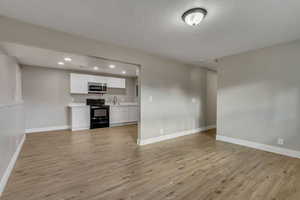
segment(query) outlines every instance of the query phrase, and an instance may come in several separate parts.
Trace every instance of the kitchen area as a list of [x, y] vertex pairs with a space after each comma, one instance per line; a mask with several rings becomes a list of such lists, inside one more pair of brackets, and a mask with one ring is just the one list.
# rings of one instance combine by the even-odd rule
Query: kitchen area
[[70, 73], [70, 93], [73, 99], [73, 102], [69, 104], [71, 120], [71, 131], [119, 126], [131, 124], [137, 124], [139, 116], [139, 109], [137, 101], [138, 99], [138, 81], [137, 77], [130, 78], [93, 75], [73, 73]]
[[26, 133], [65, 130], [78, 131], [99, 128], [105, 128], [138, 124], [140, 115], [139, 100], [139, 65], [122, 61], [87, 55], [80, 55], [72, 53], [58, 51], [11, 43], [0, 43], [0, 47], [8, 55], [14, 58], [20, 66], [21, 71], [22, 91], [24, 104], [25, 122], [25, 129]]

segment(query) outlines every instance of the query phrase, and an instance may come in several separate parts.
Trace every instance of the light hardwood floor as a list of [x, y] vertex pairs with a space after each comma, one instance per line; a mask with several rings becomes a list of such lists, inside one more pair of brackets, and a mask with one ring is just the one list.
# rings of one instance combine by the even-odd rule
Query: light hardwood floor
[[64, 131], [30, 134], [28, 136], [9, 182], [1, 200], [129, 200], [164, 200], [168, 199], [199, 200], [300, 200], [300, 160], [231, 144], [214, 141], [214, 130], [199, 134], [182, 137], [159, 143], [143, 146], [136, 145], [136, 138], [137, 130], [136, 126], [126, 126], [113, 128], [74, 132]]

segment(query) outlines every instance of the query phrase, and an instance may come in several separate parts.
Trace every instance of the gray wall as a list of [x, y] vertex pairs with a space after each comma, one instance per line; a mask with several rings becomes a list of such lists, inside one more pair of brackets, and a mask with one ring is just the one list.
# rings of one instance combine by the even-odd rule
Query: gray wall
[[285, 143], [282, 147], [296, 150], [300, 150], [300, 88], [300, 41], [297, 41], [289, 43], [275, 46], [228, 57], [221, 59], [221, 66], [218, 71], [218, 105], [217, 126], [218, 134], [220, 135], [247, 140], [259, 143], [277, 146], [277, 138], [283, 138]]
[[[174, 132], [196, 128], [206, 123], [202, 121], [204, 113], [201, 113], [192, 115], [188, 113], [195, 111], [195, 105], [190, 102], [193, 95], [193, 88], [190, 89], [191, 75], [192, 68], [180, 62], [164, 58], [139, 51], [114, 45], [110, 45], [93, 40], [80, 37], [49, 29], [10, 19], [4, 17], [0, 17], [1, 31], [0, 40], [5, 41], [51, 49], [60, 51], [86, 55], [90, 55], [103, 57], [120, 60], [128, 62], [136, 63], [141, 65], [140, 77], [141, 97], [141, 112], [139, 128], [141, 135], [138, 135], [140, 139], [155, 137], [159, 135], [159, 130], [164, 127], [167, 133]], [[197, 96], [197, 108], [203, 112], [203, 97]], [[153, 96], [153, 102], [148, 101], [150, 96]], [[204, 91], [198, 89], [200, 94]]]
[[85, 103], [87, 98], [105, 98], [108, 102], [111, 98], [111, 96], [117, 96], [121, 101], [132, 102], [136, 100], [135, 93], [135, 78], [126, 78], [126, 89], [110, 89], [107, 95], [102, 96], [96, 95], [70, 95], [70, 74], [72, 71], [53, 69], [42, 67], [22, 66], [22, 83], [24, 100], [25, 110], [26, 129], [39, 128], [53, 127], [66, 126], [70, 125], [69, 109], [67, 106], [73, 101], [78, 103], [80, 102]]
[[[206, 126], [205, 122], [206, 84], [206, 70], [199, 68], [180, 65], [172, 63], [164, 63], [164, 66], [159, 63], [153, 63], [152, 67], [144, 68], [141, 75], [142, 77], [142, 91], [141, 99], [142, 105], [141, 109], [142, 121], [142, 133], [148, 133], [142, 135], [142, 139], [146, 139], [161, 136], [160, 129], [164, 129], [164, 134], [169, 134], [187, 130], [194, 129]], [[152, 96], [153, 101], [152, 102], [148, 99]]]
[[21, 141], [24, 134], [24, 120], [21, 89], [20, 69], [14, 58], [1, 54], [0, 55], [0, 93], [1, 91], [0, 100], [0, 194], [3, 190], [3, 187], [5, 183], [6, 179], [4, 177], [5, 172], [9, 164]]
[[69, 92], [70, 85], [69, 74], [67, 71], [61, 70], [34, 67], [22, 66], [22, 82], [24, 103], [25, 115], [25, 125], [26, 129], [36, 128], [40, 128], [56, 126], [65, 126], [69, 124], [68, 110], [67, 105], [72, 102], [72, 98]]

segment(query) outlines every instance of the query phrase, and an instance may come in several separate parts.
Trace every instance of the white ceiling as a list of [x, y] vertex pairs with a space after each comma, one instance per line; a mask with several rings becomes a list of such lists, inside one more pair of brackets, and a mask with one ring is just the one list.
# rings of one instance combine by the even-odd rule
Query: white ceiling
[[[0, 48], [7, 54], [16, 58], [20, 64], [32, 66], [54, 68], [58, 69], [75, 70], [85, 72], [106, 74], [131, 77], [136, 77], [138, 74], [138, 67], [134, 65], [122, 63], [120, 62], [112, 61], [90, 57], [81, 55], [77, 55], [68, 53], [33, 47], [16, 44], [10, 43], [0, 43]], [[69, 62], [64, 61], [64, 57], [68, 57], [73, 60]], [[110, 69], [109, 65], [115, 65], [114, 69]], [[59, 65], [58, 62], [62, 62], [66, 63], [63, 65]], [[96, 65], [98, 68], [96, 71], [94, 68]], [[126, 74], [123, 74], [122, 71], [126, 71]]]
[[[33, 0], [22, 1], [18, 0], [0, 0], [0, 15], [11, 17], [35, 24], [103, 41], [134, 48], [191, 63], [198, 64], [204, 61], [249, 50], [263, 47], [300, 38], [300, 28], [299, 24], [300, 14], [300, 0], [294, 0], [53, 0], [49, 1]], [[199, 27], [189, 27], [182, 22], [181, 16], [184, 11], [194, 7], [205, 7], [208, 11], [208, 15]]]

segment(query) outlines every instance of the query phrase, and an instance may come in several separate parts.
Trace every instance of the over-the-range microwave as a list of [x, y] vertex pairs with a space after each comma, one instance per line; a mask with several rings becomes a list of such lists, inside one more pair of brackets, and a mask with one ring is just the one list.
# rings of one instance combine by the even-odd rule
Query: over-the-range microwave
[[101, 83], [89, 82], [88, 85], [88, 93], [91, 94], [102, 94], [107, 92], [107, 83]]

